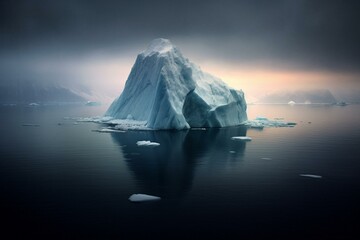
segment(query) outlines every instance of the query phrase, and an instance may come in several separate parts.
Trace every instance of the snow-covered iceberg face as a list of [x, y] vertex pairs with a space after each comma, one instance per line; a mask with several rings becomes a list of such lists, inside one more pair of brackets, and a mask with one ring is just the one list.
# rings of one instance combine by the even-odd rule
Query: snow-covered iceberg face
[[201, 71], [199, 67], [190, 62], [181, 53], [169, 40], [163, 39], [154, 39], [146, 50], [139, 54], [128, 78], [123, 93], [112, 104], [105, 115], [117, 119], [125, 119], [129, 120], [128, 116], [132, 116], [131, 120], [144, 122], [144, 127], [152, 129], [186, 129], [192, 127], [221, 127], [238, 125], [247, 120], [246, 109], [246, 104], [243, 92], [232, 89], [228, 86], [220, 79]]

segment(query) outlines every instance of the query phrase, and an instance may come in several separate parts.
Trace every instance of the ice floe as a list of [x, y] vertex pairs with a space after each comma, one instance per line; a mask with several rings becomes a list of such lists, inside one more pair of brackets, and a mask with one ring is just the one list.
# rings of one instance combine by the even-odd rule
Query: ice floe
[[147, 127], [146, 126], [146, 121], [138, 121], [130, 119], [115, 119], [111, 117], [106, 116], [104, 117], [91, 117], [77, 118], [76, 121], [81, 122], [90, 122], [104, 124], [110, 125], [114, 126], [114, 129], [119, 130], [153, 130]]
[[36, 103], [29, 103], [29, 106], [40, 106], [40, 104]]
[[136, 145], [137, 144], [139, 146], [159, 146], [160, 144], [160, 143], [148, 141], [137, 141]]
[[247, 126], [251, 128], [259, 129], [263, 129], [265, 127], [293, 127], [298, 124], [294, 122], [288, 122], [283, 120], [283, 118], [276, 118], [272, 120], [265, 117], [257, 117], [253, 120], [249, 120], [244, 123]]
[[122, 133], [126, 132], [126, 131], [114, 129], [106, 128], [102, 128], [104, 129], [92, 130], [93, 132], [108, 133], [112, 133], [116, 132], [114, 133], [118, 132]]
[[233, 140], [246, 141], [250, 141], [253, 139], [251, 137], [245, 136], [235, 136], [231, 138]]
[[318, 178], [319, 179], [323, 177], [319, 175], [307, 174], [299, 174], [299, 176], [304, 177], [314, 178]]
[[133, 194], [129, 197], [129, 201], [134, 202], [141, 202], [152, 201], [156, 201], [161, 200], [161, 198], [157, 196], [155, 196], [144, 194]]

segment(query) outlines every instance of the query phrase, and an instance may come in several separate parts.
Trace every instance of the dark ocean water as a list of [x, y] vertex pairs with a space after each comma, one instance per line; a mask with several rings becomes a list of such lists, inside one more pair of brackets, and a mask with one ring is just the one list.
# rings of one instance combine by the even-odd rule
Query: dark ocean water
[[[299, 123], [295, 128], [269, 128], [258, 130], [239, 127], [207, 130], [171, 131], [134, 131], [123, 133], [99, 133], [90, 131], [103, 126], [89, 122], [73, 125], [74, 121], [63, 117], [82, 117], [100, 115], [105, 111], [104, 107], [69, 106], [63, 107], [1, 107], [0, 168], [1, 239], [14, 239], [20, 237], [30, 239], [124, 239], [145, 237], [173, 239], [178, 237], [189, 239], [203, 239], [211, 237], [224, 239], [360, 239], [360, 105], [351, 105], [343, 107], [335, 106], [252, 105], [248, 107], [249, 119], [259, 116], [280, 117]], [[162, 197], [161, 201], [136, 204], [127, 200], [132, 193], [145, 193]], [[140, 140], [149, 140], [159, 142], [161, 146], [153, 148], [139, 147], [135, 144]], [[252, 142], [232, 141], [231, 136], [252, 136]], [[321, 175], [321, 179], [301, 177], [300, 174]], [[37, 124], [40, 126], [23, 126], [23, 124]]]

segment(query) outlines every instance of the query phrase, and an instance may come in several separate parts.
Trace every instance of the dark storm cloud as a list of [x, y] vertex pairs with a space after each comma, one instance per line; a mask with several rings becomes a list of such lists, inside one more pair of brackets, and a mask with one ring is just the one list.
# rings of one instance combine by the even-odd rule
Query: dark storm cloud
[[86, 51], [97, 47], [128, 46], [141, 44], [159, 36], [169, 38], [181, 45], [181, 39], [195, 39], [208, 45], [206, 54], [241, 62], [263, 61], [276, 64], [287, 64], [303, 68], [358, 71], [360, 64], [360, 53], [359, 49], [360, 35], [359, 3], [355, 1], [234, 1], [199, 1], [195, 0], [171, 1], [82, 1], [78, 0], [66, 1], [55, 1], [26, 0], [22, 1], [2, 1], [0, 8], [1, 51], [19, 49], [45, 48], [46, 46], [55, 51]]

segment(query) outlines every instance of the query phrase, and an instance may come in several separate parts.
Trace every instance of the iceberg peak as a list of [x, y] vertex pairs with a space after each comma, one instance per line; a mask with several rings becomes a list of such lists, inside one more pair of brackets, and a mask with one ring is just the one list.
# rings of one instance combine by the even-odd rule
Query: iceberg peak
[[233, 126], [238, 125], [247, 120], [246, 107], [247, 109], [243, 91], [238, 91], [230, 87], [220, 79], [202, 71], [199, 67], [192, 63], [186, 58], [180, 52], [169, 40], [160, 38], [152, 41], [146, 50], [140, 54], [138, 56], [127, 80], [123, 91], [119, 97], [114, 101], [106, 112], [105, 116], [122, 121], [131, 122], [135, 125], [141, 122], [143, 129], [179, 129], [217, 127]]
[[152, 55], [157, 53], [159, 54], [163, 54], [169, 52], [175, 48], [175, 47], [170, 41], [170, 40], [162, 38], [159, 38], [152, 40], [145, 51], [142, 52], [143, 55], [146, 56]]

